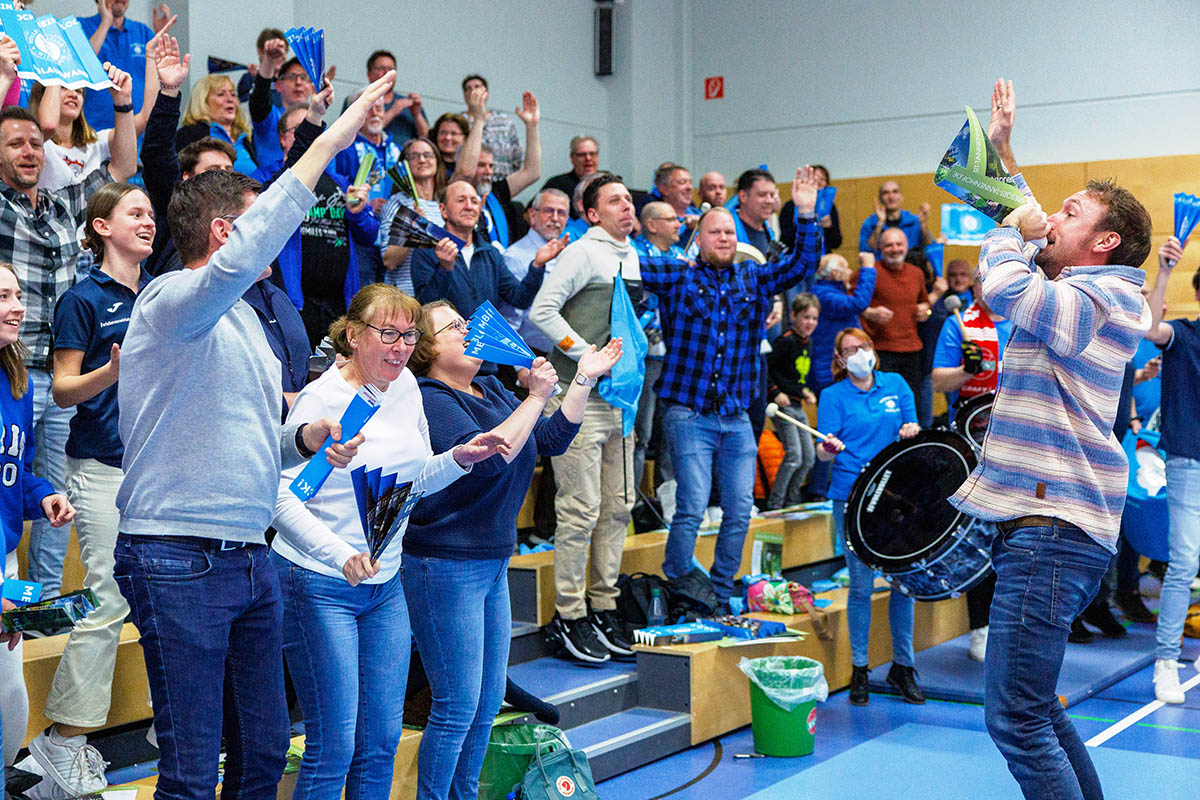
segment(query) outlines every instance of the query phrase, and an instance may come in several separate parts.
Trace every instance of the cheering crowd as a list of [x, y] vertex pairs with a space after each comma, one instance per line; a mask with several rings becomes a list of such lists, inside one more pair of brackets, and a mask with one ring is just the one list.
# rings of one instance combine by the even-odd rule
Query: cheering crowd
[[[950, 407], [999, 389], [1003, 363], [1028, 394], [1052, 393], [1031, 360], [1048, 357], [1072, 402], [1045, 417], [1066, 473], [1043, 479], [1012, 455], [1035, 440], [1012, 401], [998, 403], [981, 466], [954, 500], [973, 516], [1002, 523], [995, 577], [969, 593], [972, 657], [989, 665], [989, 728], [1027, 794], [1056, 780], [1046, 765], [1065, 759], [1083, 797], [1100, 789], [1068, 720], [1013, 690], [1030, 673], [1056, 678], [1066, 636], [1123, 635], [1099, 580], [1116, 563], [1118, 607], [1128, 619], [1154, 621], [1138, 593], [1138, 555], [1119, 534], [1125, 464], [1111, 437], [1148, 424], [1163, 431], [1172, 540], [1159, 613], [1155, 692], [1163, 702], [1180, 703], [1179, 642], [1200, 550], [1197, 419], [1200, 352], [1196, 321], [1162, 321], [1167, 279], [1184, 254], [1174, 237], [1160, 249], [1158, 279], [1140, 295], [1150, 218], [1134, 197], [1111, 182], [1092, 182], [1049, 218], [1031, 201], [988, 238], [980, 265], [927, 260], [929, 205], [908, 212], [899, 183], [886, 181], [859, 233], [857, 270], [835, 251], [843, 241], [836, 204], [816, 213], [825, 167], [798, 168], [785, 206], [772, 173], [749, 168], [727, 189], [724, 175], [664, 162], [644, 192], [604, 169], [597, 139], [583, 133], [570, 141], [570, 170], [546, 179], [525, 206], [514, 199], [542, 180], [539, 100], [528, 91], [513, 114], [490, 109], [487, 79], [469, 74], [462, 82], [465, 111], [427, 120], [419, 93], [397, 90], [394, 55], [379, 49], [366, 61], [367, 86], [345, 100], [335, 121], [333, 84], [312, 78], [275, 28], [257, 36], [258, 62], [240, 82], [218, 72], [187, 84], [193, 65], [170, 33], [174, 18], [160, 6], [151, 27], [125, 17], [125, 0], [98, 0], [97, 15], [79, 20], [113, 81], [105, 92], [24, 85], [15, 43], [0, 38], [0, 359], [11, 388], [0, 396], [6, 578], [17, 578], [15, 550], [31, 518], [28, 576], [49, 598], [60, 592], [69, 523], [74, 524], [96, 609], [71, 632], [43, 712], [54, 723], [32, 741], [21, 767], [44, 778], [30, 797], [69, 798], [105, 787], [104, 762], [85, 737], [106, 723], [121, 625], [130, 618], [140, 632], [160, 754], [158, 791], [171, 798], [210, 798], [225, 751], [222, 796], [274, 797], [289, 742], [285, 665], [306, 725], [296, 798], [388, 797], [412, 654], [419, 655], [434, 701], [420, 746], [418, 798], [475, 797], [491, 724], [505, 697], [511, 623], [506, 566], [517, 545], [516, 517], [540, 462], [537, 535], [554, 541], [555, 635], [567, 657], [590, 664], [633, 655], [632, 630], [618, 612], [620, 562], [649, 455], [668, 535], [663, 573], [677, 587], [709, 586], [721, 611], [735, 598], [768, 403], [802, 419], [811, 410], [825, 442], [790, 424], [772, 425], [784, 452], [761, 509], [832, 498], [838, 553], [843, 552], [844, 504], [861, 467], [888, 444], [934, 425], [934, 392], [946, 393]], [[1089, 553], [1085, 578], [1063, 578], [1064, 601], [1034, 639], [1014, 635], [1012, 585], [1024, 547], [1016, 532], [1045, 529]], [[19, 634], [0, 634], [0, 702], [4, 765], [14, 764], [27, 723]], [[470, 318], [490, 302], [538, 357], [517, 369], [466, 356]], [[873, 570], [847, 551], [853, 704], [865, 704]], [[375, 553], [360, 471], [412, 485], [396, 540]], [[912, 665], [913, 600], [894, 590], [889, 610], [895, 662], [888, 679], [908, 702], [925, 702]], [[996, 83], [988, 136], [1023, 188], [1009, 142], [1016, 109], [1011, 83]], [[325, 485], [306, 503], [289, 488], [311, 458], [334, 467]], [[720, 520], [711, 570], [692, 563], [697, 533], [704, 520]], [[358, 435], [342, 437], [341, 413], [363, 395], [378, 408]], [[414, 218], [438, 226], [432, 247], [413, 236]], [[625, 296], [636, 310], [632, 327], [612, 310]], [[1097, 487], [1073, 483], [1085, 466]]]

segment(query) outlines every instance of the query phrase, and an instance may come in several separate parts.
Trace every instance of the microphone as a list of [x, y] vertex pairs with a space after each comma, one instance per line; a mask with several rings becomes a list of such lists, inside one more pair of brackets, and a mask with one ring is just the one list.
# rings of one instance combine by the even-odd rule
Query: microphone
[[962, 306], [962, 301], [957, 295], [951, 294], [943, 300], [945, 308], [953, 314], [957, 320], [964, 339], [971, 339], [968, 333], [960, 313]]

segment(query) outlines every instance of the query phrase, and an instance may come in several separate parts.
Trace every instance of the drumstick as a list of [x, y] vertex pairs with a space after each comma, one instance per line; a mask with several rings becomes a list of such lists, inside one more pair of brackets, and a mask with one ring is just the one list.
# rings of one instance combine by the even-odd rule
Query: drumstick
[[795, 419], [779, 410], [779, 406], [775, 403], [769, 403], [766, 408], [766, 415], [772, 418], [779, 417], [808, 432], [822, 441], [827, 441], [829, 436]]
[[958, 296], [952, 294], [944, 299], [944, 307], [954, 315], [958, 322], [960, 329], [965, 340], [969, 340], [970, 337], [960, 313], [962, 302]]

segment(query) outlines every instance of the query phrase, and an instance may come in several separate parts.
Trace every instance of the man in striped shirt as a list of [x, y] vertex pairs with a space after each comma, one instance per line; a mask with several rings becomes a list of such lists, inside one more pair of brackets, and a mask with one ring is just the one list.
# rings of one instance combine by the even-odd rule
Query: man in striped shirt
[[[985, 717], [988, 730], [1026, 797], [1102, 798], [1099, 780], [1085, 748], [1055, 692], [1071, 622], [1093, 599], [1115, 550], [1127, 479], [1127, 461], [1112, 431], [1125, 366], [1151, 323], [1150, 311], [1140, 292], [1146, 274], [1139, 268], [1150, 252], [1150, 217], [1133, 195], [1109, 181], [1091, 181], [1049, 218], [1032, 198], [984, 239], [979, 267], [986, 303], [1014, 323], [980, 464], [950, 501], [971, 516], [1001, 523], [992, 551], [997, 583], [992, 607], [986, 662]], [[999, 82], [993, 96], [993, 118], [988, 130], [1011, 173], [1017, 172], [1007, 143], [1014, 107], [1011, 85]], [[1024, 243], [1045, 237], [1045, 244], [1031, 259], [1024, 254]]]

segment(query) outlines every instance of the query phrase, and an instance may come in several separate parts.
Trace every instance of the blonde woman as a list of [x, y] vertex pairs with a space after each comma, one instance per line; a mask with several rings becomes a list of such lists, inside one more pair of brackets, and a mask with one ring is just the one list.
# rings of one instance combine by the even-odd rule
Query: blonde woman
[[210, 136], [226, 141], [233, 145], [238, 154], [233, 166], [236, 171], [249, 175], [257, 169], [256, 155], [251, 139], [251, 127], [246, 114], [239, 103], [235, 84], [226, 74], [207, 75], [198, 81], [192, 91], [176, 139], [176, 147], [180, 150], [195, 141]]

